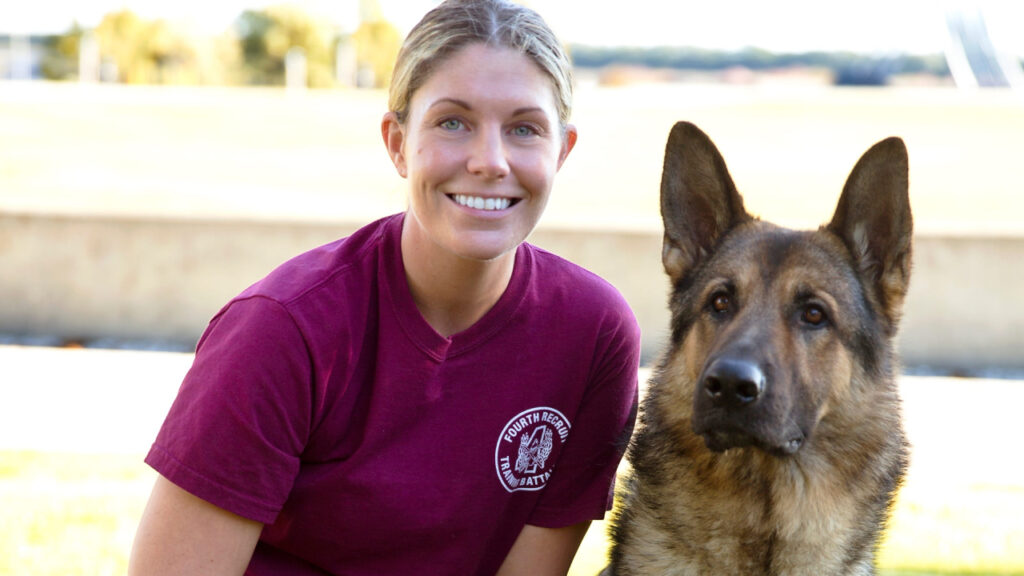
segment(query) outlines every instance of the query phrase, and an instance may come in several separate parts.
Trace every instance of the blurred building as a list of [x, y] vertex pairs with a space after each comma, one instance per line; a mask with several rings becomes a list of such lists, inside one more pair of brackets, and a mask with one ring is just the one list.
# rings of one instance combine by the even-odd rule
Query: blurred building
[[42, 64], [47, 48], [47, 38], [42, 36], [26, 35], [6, 35], [0, 34], [0, 79], [19, 80], [37, 79], [42, 77]]

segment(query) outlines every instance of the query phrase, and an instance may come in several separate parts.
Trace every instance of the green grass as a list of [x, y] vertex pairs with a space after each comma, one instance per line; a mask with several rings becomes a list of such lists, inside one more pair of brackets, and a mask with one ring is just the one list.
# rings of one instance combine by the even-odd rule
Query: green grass
[[[134, 532], [155, 476], [137, 455], [88, 455], [0, 451], [0, 575], [67, 576], [124, 575]], [[883, 576], [1024, 576], [1024, 488], [1017, 486], [979, 486], [933, 489], [911, 478], [899, 499], [880, 559]], [[605, 523], [594, 523], [570, 572], [571, 576], [595, 575], [604, 565], [607, 546]]]

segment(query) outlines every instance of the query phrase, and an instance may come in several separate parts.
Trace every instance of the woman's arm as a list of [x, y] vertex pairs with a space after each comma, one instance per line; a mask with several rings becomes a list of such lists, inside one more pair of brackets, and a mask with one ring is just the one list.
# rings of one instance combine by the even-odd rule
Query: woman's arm
[[545, 528], [526, 524], [514, 543], [497, 576], [565, 576], [582, 541], [590, 525], [589, 521], [561, 528]]
[[181, 575], [242, 575], [250, 561], [263, 527], [261, 523], [238, 516], [205, 501], [180, 488], [162, 476], [159, 476], [144, 512], [136, 535], [128, 567], [128, 576]]

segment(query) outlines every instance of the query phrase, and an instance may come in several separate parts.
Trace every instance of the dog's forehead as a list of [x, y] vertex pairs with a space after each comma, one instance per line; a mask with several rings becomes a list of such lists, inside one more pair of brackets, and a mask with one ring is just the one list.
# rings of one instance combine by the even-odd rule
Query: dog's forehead
[[818, 281], [833, 283], [836, 277], [854, 278], [854, 270], [843, 245], [830, 233], [819, 230], [793, 230], [762, 221], [757, 221], [738, 227], [726, 236], [707, 264], [710, 272], [728, 277], [740, 282], [746, 280], [760, 284], [806, 284]]

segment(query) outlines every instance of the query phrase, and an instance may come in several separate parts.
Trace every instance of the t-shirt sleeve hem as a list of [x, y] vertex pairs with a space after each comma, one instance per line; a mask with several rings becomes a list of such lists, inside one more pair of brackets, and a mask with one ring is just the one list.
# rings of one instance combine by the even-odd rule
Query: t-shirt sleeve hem
[[214, 505], [237, 515], [265, 524], [272, 524], [280, 511], [278, 507], [270, 506], [222, 485], [190, 468], [158, 445], [154, 444], [144, 461], [157, 472], [182, 489]]
[[559, 528], [590, 521], [596, 521], [603, 520], [610, 508], [602, 502], [600, 505], [574, 508], [570, 510], [562, 509], [549, 509], [537, 508], [525, 523], [546, 528]]

